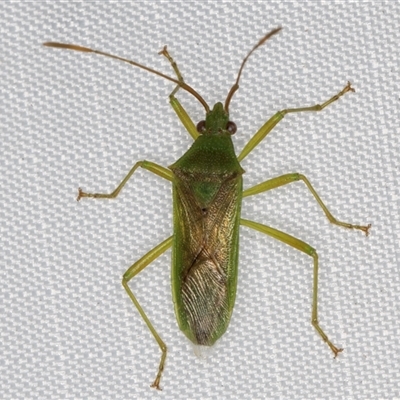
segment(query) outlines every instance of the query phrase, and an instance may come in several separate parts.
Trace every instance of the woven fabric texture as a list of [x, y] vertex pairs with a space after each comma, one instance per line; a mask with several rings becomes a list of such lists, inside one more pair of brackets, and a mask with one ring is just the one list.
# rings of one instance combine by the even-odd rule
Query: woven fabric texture
[[[0, 258], [0, 398], [7, 399], [151, 399], [161, 397], [165, 399], [400, 399], [399, 347], [400, 343], [399, 206], [399, 113], [400, 5], [396, 2], [213, 2], [2, 2], [0, 6], [0, 110], [1, 159]], [[326, 101], [350, 81], [355, 89], [321, 112], [289, 114], [243, 162], [245, 189], [272, 177], [295, 171], [306, 175], [334, 216], [343, 221], [359, 224], [372, 223], [371, 236], [331, 225], [304, 183], [297, 182], [243, 201], [243, 217], [275, 227], [309, 243], [319, 254], [319, 320], [330, 339], [345, 350], [336, 360], [311, 325], [313, 258], [248, 228], [241, 227], [239, 281], [235, 308], [229, 329], [209, 354], [198, 357], [177, 326], [170, 291], [170, 251], [164, 254], [129, 283], [169, 350], [160, 394], [149, 387], [157, 372], [160, 350], [121, 285], [123, 271], [172, 233], [171, 184], [143, 170], [137, 171], [116, 200], [76, 200], [78, 186], [90, 192], [111, 192], [137, 160], [149, 160], [168, 167], [186, 151], [192, 142], [167, 101], [175, 85], [156, 76], [123, 63], [96, 55], [42, 47], [44, 41], [58, 41], [88, 46], [134, 60], [173, 76], [172, 67], [157, 53], [166, 44], [187, 82], [211, 104], [224, 100], [234, 81], [243, 57], [266, 32], [280, 25], [284, 29], [256, 51], [249, 60], [230, 108], [231, 118], [239, 126], [233, 142], [239, 152], [261, 125], [279, 109], [311, 106]], [[182, 90], [177, 95], [195, 123], [204, 118], [203, 106]]]

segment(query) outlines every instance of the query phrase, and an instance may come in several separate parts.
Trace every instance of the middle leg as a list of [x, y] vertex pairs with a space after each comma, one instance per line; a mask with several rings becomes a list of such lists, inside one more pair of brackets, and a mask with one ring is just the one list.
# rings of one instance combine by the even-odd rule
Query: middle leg
[[287, 174], [268, 180], [248, 189], [243, 191], [243, 197], [251, 196], [294, 182], [299, 181], [303, 181], [318, 203], [324, 212], [329, 221], [333, 224], [347, 228], [352, 229], [357, 229], [363, 231], [368, 236], [369, 231], [371, 224], [364, 226], [356, 225], [340, 221], [335, 218], [328, 209], [323, 202], [309, 181], [304, 175], [297, 173], [290, 173], [292, 174]]

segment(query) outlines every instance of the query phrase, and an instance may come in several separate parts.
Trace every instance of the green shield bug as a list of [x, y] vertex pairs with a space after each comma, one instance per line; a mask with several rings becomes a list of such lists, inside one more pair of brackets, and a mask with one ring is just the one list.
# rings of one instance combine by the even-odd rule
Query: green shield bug
[[[167, 168], [146, 160], [137, 162], [113, 192], [109, 194], [84, 192], [80, 188], [77, 201], [84, 197], [101, 198], [115, 198], [136, 170], [141, 167], [171, 182], [173, 190], [173, 234], [134, 263], [123, 275], [122, 284], [160, 347], [162, 354], [157, 374], [152, 386], [160, 390], [160, 381], [166, 359], [167, 347], [153, 326], [128, 285], [130, 280], [172, 246], [172, 269], [171, 273], [172, 293], [176, 317], [180, 329], [196, 345], [212, 346], [225, 332], [229, 324], [235, 301], [237, 282], [238, 260], [239, 225], [254, 229], [283, 242], [312, 257], [313, 261], [313, 293], [311, 323], [336, 356], [343, 350], [332, 343], [319, 325], [317, 304], [318, 282], [318, 256], [316, 250], [306, 243], [290, 235], [265, 225], [241, 218], [241, 198], [254, 195], [297, 181], [302, 181], [310, 191], [330, 222], [343, 227], [360, 230], [368, 234], [371, 225], [363, 226], [338, 221], [329, 211], [307, 178], [300, 173], [290, 173], [268, 180], [246, 190], [242, 190], [242, 176], [244, 172], [240, 163], [271, 131], [286, 114], [307, 111], [320, 111], [353, 89], [349, 83], [338, 93], [324, 103], [309, 107], [281, 110], [274, 115], [254, 135], [237, 157], [230, 137], [236, 132], [236, 126], [229, 118], [229, 107], [231, 99], [239, 87], [239, 81], [244, 65], [252, 53], [282, 28], [276, 28], [263, 37], [251, 50], [243, 60], [236, 81], [230, 90], [224, 104], [219, 102], [211, 109], [202, 97], [185, 82], [176, 64], [165, 47], [160, 53], [168, 59], [177, 77], [172, 78], [138, 63], [106, 53], [77, 45], [48, 42], [44, 46], [94, 53], [129, 63], [173, 82], [177, 85], [170, 97], [170, 102], [178, 117], [194, 140], [193, 144], [186, 153], [173, 164]], [[205, 108], [205, 119], [195, 126], [175, 95], [180, 88], [194, 95]]]

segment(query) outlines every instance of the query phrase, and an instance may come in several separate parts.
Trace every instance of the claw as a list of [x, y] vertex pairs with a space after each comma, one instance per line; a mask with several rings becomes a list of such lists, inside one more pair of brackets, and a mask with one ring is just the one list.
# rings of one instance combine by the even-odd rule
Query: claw
[[371, 224], [367, 224], [369, 225], [365, 227], [364, 226], [362, 230], [365, 232], [366, 236], [370, 235], [369, 234], [369, 229], [370, 229], [372, 225]]
[[79, 200], [83, 197], [83, 193], [81, 189], [82, 188], [78, 188], [78, 195], [76, 200], [79, 201], [81, 201]]

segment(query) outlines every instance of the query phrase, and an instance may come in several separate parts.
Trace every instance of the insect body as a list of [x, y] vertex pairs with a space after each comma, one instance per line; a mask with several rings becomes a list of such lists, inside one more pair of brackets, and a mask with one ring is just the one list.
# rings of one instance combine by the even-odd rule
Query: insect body
[[[180, 328], [194, 344], [212, 346], [228, 328], [235, 300], [237, 283], [239, 224], [251, 228], [273, 237], [299, 250], [313, 258], [314, 270], [313, 287], [312, 324], [336, 356], [342, 349], [336, 347], [328, 338], [319, 325], [317, 312], [318, 256], [315, 249], [306, 243], [285, 233], [265, 225], [244, 219], [240, 215], [242, 198], [261, 193], [297, 181], [304, 182], [331, 223], [348, 228], [362, 230], [367, 234], [370, 227], [341, 222], [334, 218], [322, 201], [306, 177], [298, 173], [292, 173], [271, 179], [243, 191], [242, 186], [243, 170], [239, 164], [268, 134], [286, 114], [307, 111], [320, 111], [346, 93], [353, 90], [349, 82], [343, 90], [321, 105], [279, 111], [263, 125], [247, 144], [239, 155], [235, 154], [231, 136], [236, 132], [236, 125], [229, 120], [229, 105], [233, 95], [239, 87], [239, 81], [245, 63], [252, 52], [282, 28], [277, 28], [266, 35], [255, 45], [242, 62], [237, 79], [230, 91], [224, 104], [218, 103], [211, 109], [201, 96], [184, 81], [176, 64], [165, 47], [160, 53], [169, 60], [177, 76], [175, 79], [130, 60], [80, 46], [48, 42], [46, 46], [94, 53], [121, 60], [163, 77], [177, 84], [170, 96], [171, 105], [188, 132], [195, 141], [189, 150], [168, 169], [149, 161], [138, 161], [112, 193], [87, 193], [79, 189], [78, 200], [83, 197], [102, 198], [115, 198], [138, 167], [145, 169], [172, 182], [173, 192], [174, 233], [132, 265], [123, 275], [122, 284], [156, 340], [162, 352], [158, 373], [152, 386], [158, 389], [166, 357], [167, 349], [128, 285], [129, 281], [154, 260], [172, 246], [172, 291], [176, 317]], [[196, 127], [174, 95], [181, 88], [194, 95], [205, 108], [206, 116]]]
[[175, 163], [170, 167], [173, 173], [174, 227], [172, 286], [176, 314], [180, 328], [193, 343], [211, 346], [227, 329], [235, 300], [237, 277], [238, 253], [238, 239], [242, 190], [242, 177], [243, 171], [235, 155], [230, 132], [226, 130], [228, 118], [221, 103], [217, 103], [206, 119], [204, 131], [189, 150]]

